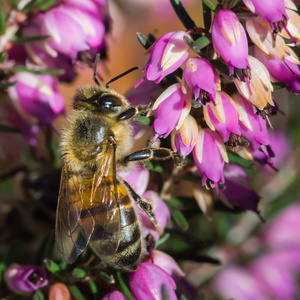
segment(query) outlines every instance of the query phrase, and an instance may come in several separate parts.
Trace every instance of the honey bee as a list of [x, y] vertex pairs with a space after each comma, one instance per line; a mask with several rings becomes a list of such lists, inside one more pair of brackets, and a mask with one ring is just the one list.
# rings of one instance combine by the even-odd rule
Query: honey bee
[[[56, 243], [59, 251], [64, 259], [69, 263], [74, 263], [79, 255], [89, 246], [96, 255], [104, 262], [113, 268], [125, 271], [132, 271], [136, 270], [143, 257], [144, 249], [144, 243], [141, 232], [141, 226], [134, 205], [133, 199], [139, 208], [147, 215], [156, 228], [161, 233], [150, 204], [136, 193], [127, 182], [119, 177], [117, 171], [120, 166], [125, 166], [132, 162], [154, 159], [164, 160], [172, 157], [172, 151], [166, 148], [151, 149], [147, 148], [130, 153], [133, 144], [132, 127], [130, 122], [137, 113], [145, 112], [145, 107], [131, 107], [125, 97], [110, 88], [101, 86], [96, 78], [94, 69], [94, 80], [97, 86], [85, 86], [78, 89], [72, 101], [73, 111], [66, 121], [62, 132], [61, 149], [63, 162], [56, 218]], [[109, 82], [110, 83], [126, 73], [124, 73]]]

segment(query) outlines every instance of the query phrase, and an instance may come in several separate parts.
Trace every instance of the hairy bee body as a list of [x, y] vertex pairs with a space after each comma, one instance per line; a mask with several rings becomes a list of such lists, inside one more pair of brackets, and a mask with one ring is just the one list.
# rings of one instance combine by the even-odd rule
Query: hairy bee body
[[113, 268], [129, 271], [135, 270], [140, 262], [143, 249], [143, 243], [139, 221], [131, 198], [123, 181], [117, 174], [117, 166], [130, 151], [132, 146], [132, 127], [128, 121], [118, 121], [118, 115], [130, 107], [126, 99], [109, 88], [98, 87], [83, 87], [78, 90], [73, 100], [74, 111], [66, 121], [62, 134], [61, 149], [63, 160], [63, 166], [59, 199], [56, 222], [56, 240], [59, 251], [67, 262], [73, 263], [84, 250], [88, 244], [95, 254]]

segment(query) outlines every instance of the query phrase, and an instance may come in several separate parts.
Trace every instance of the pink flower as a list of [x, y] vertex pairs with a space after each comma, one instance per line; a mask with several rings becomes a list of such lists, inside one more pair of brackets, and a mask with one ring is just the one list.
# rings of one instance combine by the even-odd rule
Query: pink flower
[[189, 114], [183, 122], [182, 125], [178, 130], [174, 129], [172, 132], [171, 137], [172, 148], [174, 152], [178, 152], [181, 156], [185, 157], [191, 153], [196, 143], [198, 135], [198, 126], [196, 120], [190, 115]]
[[209, 129], [200, 129], [198, 135], [198, 139], [193, 151], [193, 155], [195, 163], [202, 178], [202, 185], [206, 184], [208, 179], [214, 183], [214, 187], [218, 190], [218, 186], [217, 183], [224, 183], [223, 170], [224, 162], [228, 162], [228, 159], [226, 149], [219, 135]]
[[187, 60], [186, 65], [183, 72], [183, 81], [185, 81], [190, 89], [194, 95], [195, 99], [199, 101], [205, 107], [209, 101], [215, 102], [216, 90], [219, 84], [219, 78], [218, 74], [214, 69], [211, 64], [207, 59], [203, 58], [191, 58]]
[[114, 291], [112, 292], [111, 292], [105, 295], [102, 299], [103, 300], [126, 300], [125, 296], [120, 292], [118, 291]]
[[285, 1], [283, 0], [267, 0], [263, 1], [259, 0], [243, 0], [244, 4], [248, 7], [251, 12], [256, 13], [261, 15], [261, 16], [264, 20], [268, 21], [272, 28], [275, 33], [280, 32], [282, 27], [286, 27], [286, 23], [288, 19], [288, 18], [285, 7]]
[[172, 85], [162, 93], [159, 97], [155, 102], [153, 108], [155, 111], [155, 119], [153, 124], [156, 135], [154, 140], [158, 137], [166, 138], [174, 128], [178, 129], [182, 124], [184, 120], [189, 113], [191, 108], [191, 94], [187, 91], [186, 93], [182, 92], [181, 83], [177, 83]]
[[64, 113], [64, 101], [57, 88], [57, 80], [50, 76], [46, 75], [36, 75], [25, 72], [18, 72], [10, 79], [19, 83], [18, 84], [9, 88], [8, 92], [16, 108], [25, 119], [35, 118], [42, 124], [51, 124], [54, 119], [59, 115]]
[[[170, 213], [168, 208], [164, 201], [161, 199], [157, 193], [151, 190], [147, 190], [141, 197], [145, 199], [151, 203], [156, 220], [161, 230], [163, 231], [167, 223], [170, 223]], [[152, 223], [146, 215], [140, 210], [138, 210], [139, 213], [141, 217], [141, 221], [143, 226], [143, 236], [145, 237], [149, 234], [151, 234], [154, 238], [156, 242], [158, 241], [159, 237], [160, 237], [158, 232], [154, 227]]]
[[165, 286], [170, 300], [177, 300], [177, 297], [174, 291], [176, 287], [175, 283], [170, 275], [162, 269], [156, 265], [148, 262], [143, 262], [136, 271], [129, 274], [129, 283], [131, 291], [135, 300], [156, 299], [162, 299], [162, 292], [163, 286]]
[[56, 300], [61, 299], [66, 300], [70, 300], [72, 299], [69, 291], [66, 285], [62, 283], [56, 283], [52, 285], [49, 291], [49, 296], [48, 294], [49, 300]]
[[[189, 36], [186, 32], [182, 31], [177, 31], [173, 32], [169, 32], [161, 37], [155, 42], [151, 51], [150, 57], [148, 62], [143, 71], [147, 71], [146, 79], [159, 83], [166, 75], [170, 74], [180, 67], [187, 57], [189, 53], [189, 49], [188, 45], [184, 42], [184, 38]], [[136, 85], [136, 86], [140, 84], [144, 79], [141, 79]]]
[[245, 81], [246, 78], [249, 78], [248, 48], [247, 36], [243, 27], [240, 23], [235, 13], [230, 10], [220, 10], [216, 15], [213, 21], [212, 26], [212, 37], [213, 45], [218, 56], [222, 57], [228, 66], [230, 75], [234, 74], [239, 80]]
[[33, 291], [45, 286], [48, 284], [47, 276], [46, 271], [43, 267], [38, 266], [11, 264], [6, 270], [4, 274], [4, 278], [9, 288], [16, 293], [24, 293]]
[[270, 73], [271, 76], [277, 81], [286, 83], [286, 89], [297, 94], [300, 90], [300, 72], [298, 67], [299, 66], [286, 59], [283, 61], [278, 59], [274, 57], [270, 58], [255, 46], [255, 57], [259, 59], [266, 67]]
[[216, 130], [220, 135], [224, 143], [229, 140], [230, 133], [233, 133], [239, 136], [241, 135], [241, 132], [239, 124], [239, 118], [237, 108], [234, 101], [232, 100], [230, 96], [223, 92], [217, 92], [215, 104], [211, 103], [208, 106], [203, 108], [204, 116], [206, 122], [210, 129], [214, 131]]

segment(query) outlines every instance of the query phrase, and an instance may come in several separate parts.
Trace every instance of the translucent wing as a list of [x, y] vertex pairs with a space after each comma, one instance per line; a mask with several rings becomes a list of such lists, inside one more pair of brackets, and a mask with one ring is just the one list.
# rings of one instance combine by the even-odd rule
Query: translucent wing
[[[67, 166], [63, 164], [56, 220], [56, 241], [59, 252], [68, 263], [73, 263], [84, 250], [89, 242], [91, 242], [91, 247], [98, 256], [105, 255], [107, 252], [111, 254], [115, 252], [118, 246], [120, 231], [120, 218], [117, 201], [117, 195], [115, 179], [115, 151], [113, 145], [109, 145], [106, 151], [99, 160], [99, 168], [91, 178], [82, 181], [73, 173], [69, 171]], [[104, 241], [100, 243], [99, 240]]]

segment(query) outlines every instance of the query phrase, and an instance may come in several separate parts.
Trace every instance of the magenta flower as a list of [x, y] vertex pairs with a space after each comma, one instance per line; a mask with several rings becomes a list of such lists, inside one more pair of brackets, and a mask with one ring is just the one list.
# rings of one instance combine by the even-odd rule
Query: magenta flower
[[153, 126], [156, 133], [154, 140], [159, 137], [166, 138], [174, 128], [179, 129], [187, 115], [189, 114], [191, 107], [191, 95], [187, 90], [185, 94], [182, 90], [181, 83], [177, 83], [172, 85], [161, 94], [159, 98], [155, 102], [153, 108], [155, 111], [155, 118]]
[[220, 10], [216, 15], [213, 21], [212, 26], [212, 37], [213, 45], [218, 56], [222, 57], [228, 66], [230, 75], [234, 74], [239, 80], [245, 81], [245, 79], [249, 78], [249, 69], [250, 69], [248, 61], [248, 46], [247, 37], [245, 31], [243, 27], [240, 23], [235, 13], [230, 10]]
[[[237, 93], [232, 96], [232, 97], [237, 105], [240, 112], [240, 118], [239, 125], [240, 123], [241, 134], [245, 139], [249, 141], [250, 145], [249, 148], [253, 153], [254, 156], [259, 154], [260, 151], [258, 151], [261, 145], [269, 145], [270, 141], [269, 134], [267, 130], [266, 121], [258, 114], [256, 114], [253, 105], [250, 103], [240, 95]], [[265, 155], [268, 157], [267, 151], [265, 151]]]
[[102, 299], [103, 300], [126, 300], [125, 296], [120, 292], [118, 291], [114, 291], [112, 292], [111, 292], [105, 295]]
[[277, 81], [286, 83], [286, 89], [297, 94], [300, 90], [300, 72], [297, 64], [293, 63], [286, 59], [283, 61], [278, 59], [274, 57], [270, 58], [264, 53], [259, 49], [255, 46], [255, 57], [261, 61], [266, 67], [270, 73], [271, 76]]
[[217, 92], [215, 104], [211, 103], [208, 106], [203, 108], [204, 116], [206, 122], [210, 129], [214, 131], [215, 130], [219, 133], [223, 141], [223, 142], [227, 142], [231, 133], [233, 133], [239, 136], [241, 135], [241, 132], [239, 124], [239, 118], [237, 108], [234, 101], [232, 100], [230, 96], [223, 92]]
[[209, 129], [200, 129], [198, 135], [198, 139], [193, 151], [193, 155], [195, 163], [202, 178], [202, 185], [206, 184], [208, 179], [214, 183], [214, 187], [218, 190], [218, 183], [224, 183], [223, 170], [224, 162], [228, 162], [228, 159], [226, 149], [219, 135]]
[[191, 58], [187, 60], [186, 65], [183, 72], [183, 81], [185, 81], [190, 89], [194, 95], [195, 99], [199, 101], [205, 107], [210, 101], [214, 102], [216, 97], [216, 89], [219, 88], [219, 78], [218, 74], [214, 69], [211, 64], [207, 59], [203, 58]]
[[244, 170], [238, 166], [233, 164], [226, 164], [224, 167], [223, 174], [225, 179], [226, 185], [226, 189], [220, 191], [221, 199], [226, 201], [229, 205], [232, 204], [246, 210], [251, 210], [257, 212], [258, 208], [257, 206], [260, 199], [259, 195], [254, 191], [251, 185], [251, 180]]
[[149, 60], [143, 71], [146, 71], [146, 76], [136, 84], [136, 86], [140, 84], [145, 78], [152, 81], [159, 83], [166, 75], [170, 74], [180, 67], [187, 58], [189, 53], [189, 47], [184, 41], [184, 37], [190, 37], [187, 33], [183, 31], [176, 31], [174, 32], [170, 32], [166, 34], [161, 37], [154, 43], [153, 48], [151, 48], [151, 52]]
[[163, 252], [158, 250], [154, 250], [153, 253], [153, 263], [158, 266], [162, 269], [166, 271], [167, 273], [173, 277], [176, 276], [180, 277], [185, 276], [185, 274], [173, 258], [167, 254]]
[[7, 269], [4, 274], [4, 278], [6, 283], [11, 290], [16, 293], [24, 293], [33, 291], [43, 287], [47, 285], [48, 283], [46, 270], [42, 267], [38, 266], [11, 264]]
[[[155, 217], [160, 228], [163, 231], [167, 223], [170, 224], [170, 213], [168, 208], [164, 201], [161, 199], [157, 193], [151, 190], [147, 190], [142, 196], [142, 197], [151, 203]], [[158, 232], [154, 227], [152, 223], [146, 215], [140, 210], [138, 210], [139, 214], [140, 214], [141, 220], [143, 227], [143, 236], [146, 237], [149, 233], [153, 236], [155, 241], [157, 242], [159, 238], [160, 237]]]
[[178, 152], [181, 156], [185, 157], [191, 153], [196, 143], [198, 135], [198, 126], [196, 120], [190, 115], [189, 114], [183, 122], [182, 125], [178, 130], [174, 129], [172, 132], [171, 137], [172, 148], [174, 152]]
[[42, 124], [51, 124], [54, 119], [59, 115], [64, 113], [64, 101], [57, 88], [57, 80], [50, 76], [46, 75], [36, 75], [25, 72], [20, 72], [11, 77], [11, 80], [18, 82], [18, 84], [9, 88], [8, 92], [16, 108], [25, 119], [30, 119], [35, 118]]
[[243, 0], [244, 4], [248, 7], [251, 12], [255, 13], [260, 14], [262, 18], [268, 22], [271, 26], [274, 32], [276, 33], [281, 31], [282, 27], [286, 28], [286, 25], [288, 18], [285, 7], [285, 1], [283, 0], [267, 0], [263, 1], [257, 0]]
[[156, 265], [148, 262], [143, 262], [136, 271], [129, 274], [129, 283], [131, 291], [135, 300], [156, 299], [162, 299], [162, 289], [164, 285], [166, 289], [170, 300], [177, 300], [177, 297], [174, 291], [176, 287], [175, 283], [170, 275], [162, 269]]

